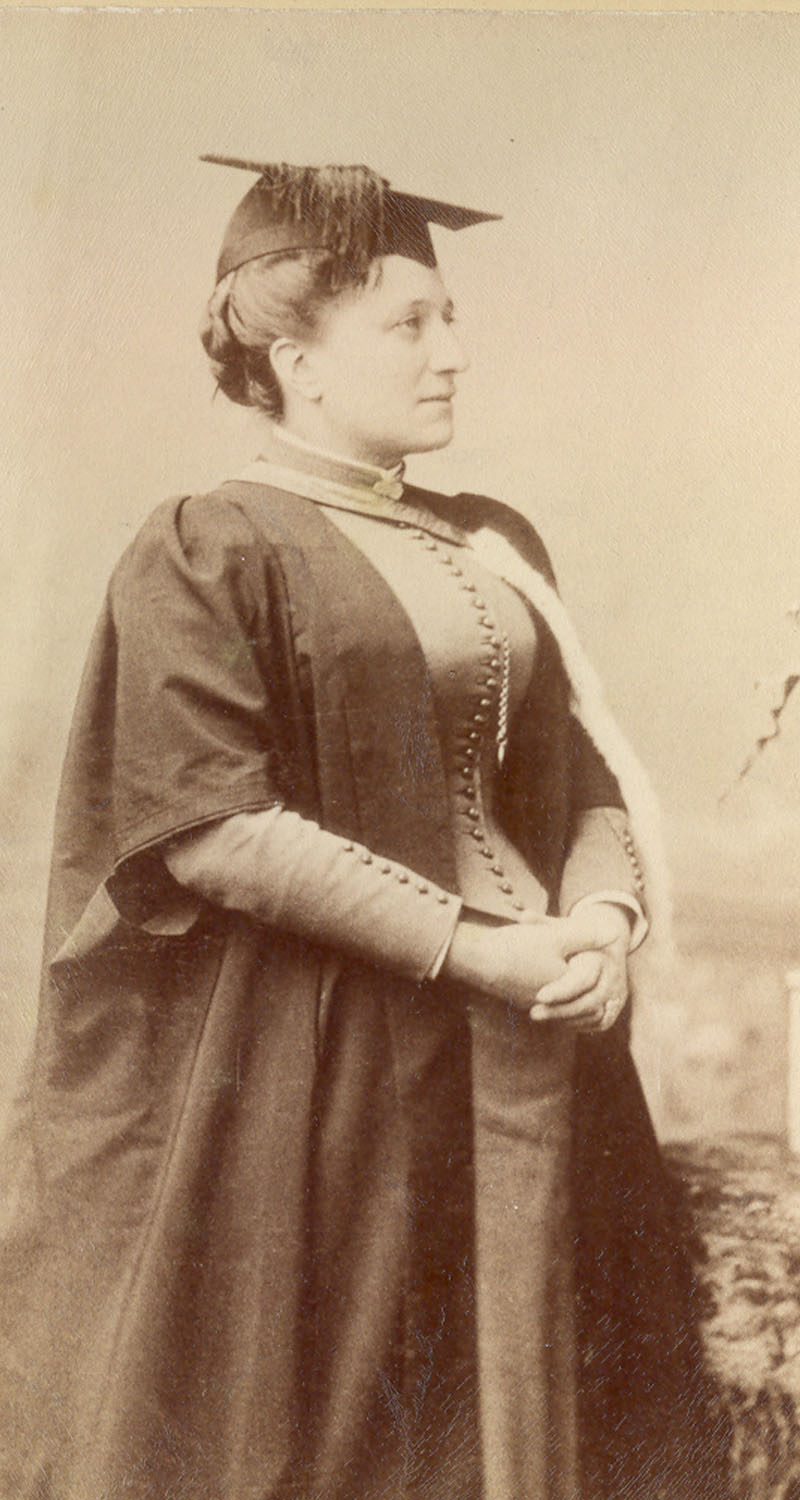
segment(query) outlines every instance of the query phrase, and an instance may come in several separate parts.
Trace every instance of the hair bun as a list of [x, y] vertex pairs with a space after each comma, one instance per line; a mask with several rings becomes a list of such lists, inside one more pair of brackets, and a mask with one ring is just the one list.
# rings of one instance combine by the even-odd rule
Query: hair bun
[[249, 405], [253, 404], [247, 368], [246, 351], [231, 328], [229, 319], [230, 297], [236, 272], [232, 272], [218, 284], [208, 303], [200, 328], [201, 341], [209, 357], [218, 387], [230, 399], [238, 404]]

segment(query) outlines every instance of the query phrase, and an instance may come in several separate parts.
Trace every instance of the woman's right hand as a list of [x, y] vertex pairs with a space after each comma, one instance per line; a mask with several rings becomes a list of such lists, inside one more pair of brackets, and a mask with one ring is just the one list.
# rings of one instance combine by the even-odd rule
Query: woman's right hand
[[458, 922], [442, 971], [444, 975], [469, 987], [513, 1003], [528, 1011], [534, 1005], [540, 988], [566, 974], [568, 958], [575, 952], [575, 935], [568, 919], [536, 915], [532, 920], [500, 924], [468, 916]]

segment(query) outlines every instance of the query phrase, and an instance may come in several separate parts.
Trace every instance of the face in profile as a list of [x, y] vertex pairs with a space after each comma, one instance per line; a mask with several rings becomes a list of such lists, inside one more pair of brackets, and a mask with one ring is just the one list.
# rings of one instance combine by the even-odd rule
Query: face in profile
[[316, 406], [318, 433], [330, 450], [387, 468], [409, 453], [435, 450], [449, 443], [452, 433], [456, 374], [466, 369], [466, 361], [453, 329], [454, 308], [438, 270], [394, 254], [375, 261], [366, 285], [345, 292], [329, 306], [318, 334], [304, 351], [305, 377]]

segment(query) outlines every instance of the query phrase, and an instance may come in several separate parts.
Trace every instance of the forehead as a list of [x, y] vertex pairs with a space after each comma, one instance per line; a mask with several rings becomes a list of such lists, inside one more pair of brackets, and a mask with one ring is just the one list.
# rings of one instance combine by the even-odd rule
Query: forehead
[[386, 255], [373, 262], [365, 289], [366, 293], [388, 300], [398, 299], [444, 301], [448, 295], [438, 266], [427, 266], [414, 259], [398, 255]]
[[343, 338], [348, 341], [373, 336], [415, 306], [430, 306], [441, 309], [450, 306], [450, 297], [437, 267], [428, 267], [405, 256], [389, 255], [373, 259], [365, 284], [341, 292], [329, 305], [322, 321], [321, 333], [326, 340]]
[[448, 292], [437, 267], [429, 267], [404, 256], [390, 255], [377, 258], [371, 263], [367, 279], [363, 285], [346, 291], [335, 300], [332, 309], [334, 317], [341, 315], [366, 326], [376, 324], [413, 303], [424, 303], [443, 306], [449, 302]]

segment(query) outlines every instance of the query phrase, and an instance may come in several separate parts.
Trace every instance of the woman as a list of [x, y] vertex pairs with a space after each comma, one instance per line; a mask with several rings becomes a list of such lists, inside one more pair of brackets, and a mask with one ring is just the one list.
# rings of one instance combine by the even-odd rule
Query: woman
[[459, 227], [490, 217], [393, 192], [367, 168], [263, 168], [228, 227], [202, 337], [222, 391], [268, 417], [259, 461], [210, 495], [167, 502], [148, 521], [116, 570], [82, 684], [59, 806], [42, 1010], [25, 1119], [29, 1177], [8, 1247], [7, 1494], [53, 1500], [210, 1496], [217, 1500], [447, 1500], [679, 1495], [678, 1396], [695, 1371], [683, 1266], [665, 1185], [624, 1042], [627, 952], [645, 931], [644, 882], [619, 790], [645, 801], [636, 766], [609, 718], [557, 600], [542, 543], [522, 518], [482, 496], [436, 496], [403, 483], [403, 457], [448, 443], [457, 375], [465, 366], [427, 225]]

